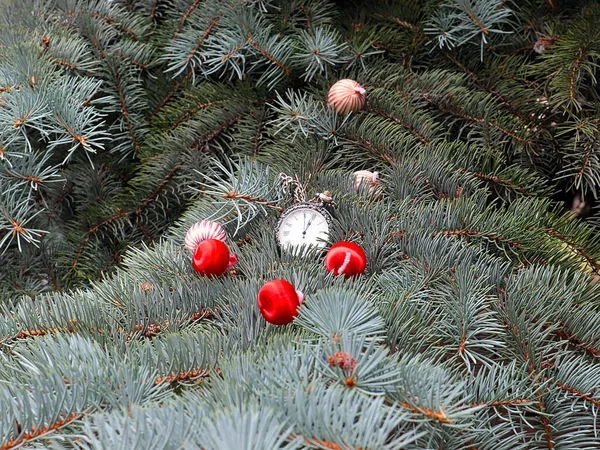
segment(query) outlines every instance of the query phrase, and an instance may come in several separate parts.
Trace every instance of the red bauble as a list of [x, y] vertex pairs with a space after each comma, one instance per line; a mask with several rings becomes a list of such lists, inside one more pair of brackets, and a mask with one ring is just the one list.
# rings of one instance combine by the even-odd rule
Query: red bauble
[[221, 240], [215, 239], [207, 239], [198, 244], [194, 252], [192, 260], [192, 265], [195, 271], [202, 275], [209, 277], [222, 275], [227, 269], [230, 263], [230, 256], [228, 248]]
[[303, 296], [300, 292], [295, 290], [294, 286], [286, 280], [279, 279], [266, 282], [259, 291], [258, 296], [258, 303], [259, 309], [263, 317], [269, 322], [276, 325], [284, 325], [292, 322], [298, 313], [297, 309], [303, 300]]
[[333, 271], [335, 275], [343, 275], [347, 278], [364, 272], [367, 260], [365, 253], [361, 247], [352, 242], [343, 241], [333, 245], [329, 250], [325, 259], [325, 264], [328, 271]]

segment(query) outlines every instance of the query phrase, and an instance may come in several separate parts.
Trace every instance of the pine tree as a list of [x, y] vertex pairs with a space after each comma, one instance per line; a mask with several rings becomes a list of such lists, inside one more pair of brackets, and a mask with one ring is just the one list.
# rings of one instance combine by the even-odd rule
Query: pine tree
[[[550, 197], [560, 190], [595, 199], [599, 185], [598, 100], [596, 77], [600, 43], [600, 7], [595, 2], [548, 0], [472, 0], [329, 2], [313, 0], [25, 0], [0, 3], [0, 365], [0, 448], [195, 449], [588, 449], [598, 448], [600, 321], [600, 241], [594, 221], [575, 218]], [[296, 201], [283, 178], [299, 180], [307, 198], [329, 191], [335, 202], [334, 223], [327, 242], [355, 241], [366, 252], [367, 271], [349, 279], [326, 272], [323, 260], [327, 249], [309, 248], [297, 253], [278, 247], [273, 233], [278, 219]], [[221, 222], [239, 262], [222, 276], [209, 278], [195, 272], [183, 243], [188, 229], [201, 219]], [[256, 302], [259, 289], [273, 279], [286, 279], [306, 296], [292, 324], [278, 327], [265, 321]], [[368, 91], [363, 110], [340, 116], [326, 102], [329, 87], [341, 78], [353, 78]], [[381, 179], [374, 187], [355, 178], [356, 170], [378, 171]]]

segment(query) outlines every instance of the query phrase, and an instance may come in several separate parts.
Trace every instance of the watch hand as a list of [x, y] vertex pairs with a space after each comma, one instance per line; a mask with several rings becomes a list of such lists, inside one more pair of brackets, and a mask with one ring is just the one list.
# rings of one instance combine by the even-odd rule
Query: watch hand
[[307, 230], [315, 219], [316, 217], [316, 215], [312, 215], [314, 216], [311, 218], [306, 226], [305, 231]]

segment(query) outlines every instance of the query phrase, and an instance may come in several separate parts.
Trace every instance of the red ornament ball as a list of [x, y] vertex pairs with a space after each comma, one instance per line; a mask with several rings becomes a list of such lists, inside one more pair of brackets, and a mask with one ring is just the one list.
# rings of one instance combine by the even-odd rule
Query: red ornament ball
[[328, 105], [332, 106], [337, 114], [344, 115], [350, 112], [356, 112], [361, 109], [365, 103], [365, 98], [366, 90], [357, 82], [350, 79], [344, 79], [335, 83], [330, 89], [328, 95]]
[[258, 303], [259, 309], [263, 317], [270, 323], [277, 325], [284, 325], [292, 322], [298, 313], [297, 309], [303, 300], [303, 296], [300, 292], [296, 290], [292, 284], [285, 280], [279, 279], [272, 280], [264, 284], [258, 293]]
[[194, 252], [192, 260], [192, 265], [195, 271], [204, 276], [210, 277], [222, 275], [227, 269], [230, 263], [230, 256], [228, 247], [219, 239], [207, 239], [198, 244]]
[[346, 278], [363, 273], [366, 267], [367, 258], [365, 253], [361, 247], [352, 242], [343, 241], [335, 244], [328, 250], [325, 260], [325, 264], [328, 271], [333, 271], [334, 275], [344, 275]]

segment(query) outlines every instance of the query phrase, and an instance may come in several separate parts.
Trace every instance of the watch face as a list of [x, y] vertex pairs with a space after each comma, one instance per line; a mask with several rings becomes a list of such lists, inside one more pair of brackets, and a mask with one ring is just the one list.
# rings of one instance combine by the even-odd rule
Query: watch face
[[276, 234], [277, 241], [282, 248], [299, 248], [303, 246], [325, 247], [332, 220], [328, 212], [322, 207], [308, 203], [301, 203], [293, 206], [284, 212], [277, 225]]

